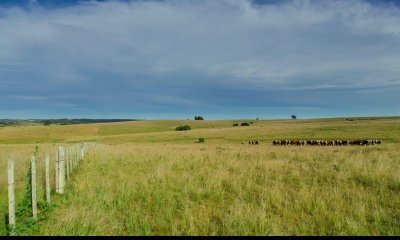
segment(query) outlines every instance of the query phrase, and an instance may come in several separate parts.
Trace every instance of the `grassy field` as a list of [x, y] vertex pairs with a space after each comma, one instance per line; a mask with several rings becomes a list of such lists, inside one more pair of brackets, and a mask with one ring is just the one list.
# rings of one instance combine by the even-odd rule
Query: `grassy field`
[[[6, 171], [7, 158], [16, 159], [17, 191], [17, 201], [21, 201], [30, 156], [38, 144], [39, 150], [40, 181], [43, 179], [43, 154], [49, 151], [54, 159], [55, 147], [81, 141], [95, 141], [99, 144], [92, 149], [68, 186], [65, 197], [54, 197], [54, 203], [36, 224], [21, 223], [17, 232], [21, 235], [400, 235], [400, 118], [365, 118], [352, 120], [336, 119], [254, 121], [253, 127], [232, 127], [233, 123], [240, 123], [247, 120], [227, 121], [144, 121], [85, 125], [4, 127], [0, 129], [0, 170], [0, 212], [7, 212]], [[360, 138], [383, 139], [385, 144], [365, 147], [351, 146], [344, 147], [272, 146], [272, 139], [355, 139]], [[174, 132], [175, 127], [186, 124], [191, 125], [193, 130], [185, 132]], [[250, 146], [240, 142], [253, 139], [262, 141], [260, 146]], [[0, 221], [0, 234], [6, 234], [4, 222]], [[200, 136], [205, 138], [205, 144], [195, 143]], [[39, 200], [44, 202], [42, 186]]]

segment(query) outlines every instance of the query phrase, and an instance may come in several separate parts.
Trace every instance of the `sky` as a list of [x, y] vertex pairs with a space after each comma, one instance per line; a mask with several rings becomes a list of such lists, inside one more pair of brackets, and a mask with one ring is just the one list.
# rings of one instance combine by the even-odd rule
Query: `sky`
[[0, 118], [121, 118], [144, 119], [191, 119], [198, 115], [208, 119], [265, 119], [290, 118], [293, 113], [300, 119], [311, 118], [363, 116], [400, 116], [400, 1], [354, 0], [173, 0], [122, 1], [0, 0]]

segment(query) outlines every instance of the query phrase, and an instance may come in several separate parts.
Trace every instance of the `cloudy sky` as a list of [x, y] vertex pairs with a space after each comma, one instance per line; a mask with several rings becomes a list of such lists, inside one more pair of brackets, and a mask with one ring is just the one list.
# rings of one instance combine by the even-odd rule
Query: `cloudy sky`
[[200, 115], [208, 119], [251, 118], [289, 118], [294, 113], [300, 118], [348, 116], [400, 115], [400, 5], [397, 1], [355, 0], [202, 0], [106, 1], [0, 0], [0, 118], [130, 118], [153, 119], [185, 119]]

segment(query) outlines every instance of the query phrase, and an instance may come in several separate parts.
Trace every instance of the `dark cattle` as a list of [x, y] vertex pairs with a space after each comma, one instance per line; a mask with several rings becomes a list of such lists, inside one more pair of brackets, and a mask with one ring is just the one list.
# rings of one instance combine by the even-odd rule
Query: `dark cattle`
[[369, 140], [361, 140], [361, 144], [359, 144], [365, 146], [369, 145]]
[[281, 145], [289, 145], [290, 144], [290, 140], [284, 139], [286, 140], [279, 140]]
[[296, 140], [292, 140], [294, 141], [291, 141], [291, 145], [300, 145], [300, 141]]
[[[284, 140], [275, 140], [273, 141], [273, 145], [295, 145], [299, 146], [308, 145], [316, 146], [314, 145], [321, 146], [345, 146], [352, 145], [365, 146], [378, 144], [382, 144], [382, 140], [361, 139], [363, 140], [342, 140], [338, 139], [334, 140], [290, 140], [286, 139]], [[260, 143], [257, 139], [256, 141], [252, 141], [254, 145], [255, 144], [259, 144]]]
[[335, 141], [327, 141], [326, 145], [330, 146], [334, 146], [335, 145]]
[[273, 145], [281, 145], [281, 140], [274, 140], [273, 143]]

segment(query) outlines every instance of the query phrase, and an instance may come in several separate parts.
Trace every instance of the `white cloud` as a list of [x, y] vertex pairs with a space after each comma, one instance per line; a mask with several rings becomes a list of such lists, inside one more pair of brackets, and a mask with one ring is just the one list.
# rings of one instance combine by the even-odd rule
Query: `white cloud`
[[[232, 1], [207, 0], [203, 1], [178, 1], [86, 2], [70, 7], [51, 9], [38, 7], [28, 10], [14, 8], [0, 9], [0, 83], [11, 77], [22, 85], [42, 85], [52, 89], [61, 86], [74, 88], [79, 92], [79, 87], [91, 85], [107, 86], [106, 81], [129, 87], [132, 93], [154, 86], [195, 86], [200, 79], [212, 87], [234, 86], [238, 89], [305, 89], [309, 90], [378, 87], [400, 84], [400, 10], [353, 0], [323, 1], [290, 1], [278, 4], [256, 5], [244, 0]], [[160, 91], [161, 99], [172, 99], [170, 104], [185, 97], [166, 91]], [[99, 80], [99, 76], [109, 79]], [[20, 74], [12, 75], [15, 70]]]

